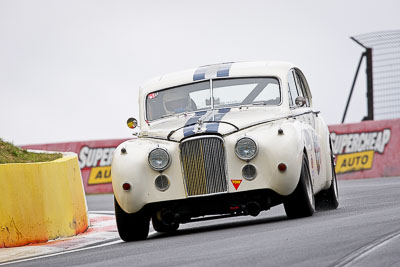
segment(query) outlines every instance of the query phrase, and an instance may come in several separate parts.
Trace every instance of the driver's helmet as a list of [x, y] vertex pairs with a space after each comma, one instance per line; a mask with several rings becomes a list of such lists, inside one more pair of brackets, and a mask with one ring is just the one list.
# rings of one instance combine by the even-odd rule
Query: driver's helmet
[[167, 114], [176, 113], [180, 113], [188, 111], [192, 111], [191, 104], [191, 99], [188, 93], [179, 92], [175, 92], [171, 91], [173, 92], [168, 92], [164, 94], [163, 99], [163, 103], [164, 107], [167, 112]]

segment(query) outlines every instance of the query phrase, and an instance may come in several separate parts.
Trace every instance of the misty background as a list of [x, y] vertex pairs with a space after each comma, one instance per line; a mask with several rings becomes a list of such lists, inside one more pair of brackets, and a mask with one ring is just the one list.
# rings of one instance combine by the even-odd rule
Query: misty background
[[[320, 111], [328, 124], [340, 123], [359, 59], [364, 49], [348, 37], [376, 31], [400, 29], [400, 1], [392, 0], [368, 1], [359, 0], [313, 1], [309, 0], [259, 1], [153, 1], [108, 1], [0, 0], [0, 138], [18, 145], [101, 139], [131, 138], [131, 130], [125, 125], [128, 117], [138, 117], [138, 87], [151, 77], [202, 65], [235, 61], [272, 60], [290, 61], [299, 66], [307, 78], [313, 97], [314, 108]], [[361, 69], [345, 122], [359, 122], [366, 114], [366, 79], [364, 62]]]

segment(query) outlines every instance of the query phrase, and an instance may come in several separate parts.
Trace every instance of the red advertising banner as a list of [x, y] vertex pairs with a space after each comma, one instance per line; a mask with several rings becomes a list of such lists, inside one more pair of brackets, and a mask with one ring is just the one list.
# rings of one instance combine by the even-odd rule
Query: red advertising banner
[[392, 119], [394, 120], [367, 121], [358, 123], [335, 125], [329, 126], [333, 147], [333, 151], [336, 156], [336, 171], [338, 179], [353, 179], [396, 176], [400, 176], [400, 119]]
[[23, 148], [49, 151], [68, 152], [75, 152], [78, 156], [84, 187], [87, 194], [96, 193], [113, 193], [111, 181], [111, 164], [113, 152], [118, 145], [127, 140], [128, 139], [117, 139], [115, 140], [109, 140], [87, 141], [62, 143], [58, 143], [34, 145], [29, 145], [23, 146]]
[[[349, 124], [333, 125], [329, 126], [333, 147], [333, 151], [336, 156], [336, 171], [338, 175], [338, 179], [355, 179], [394, 176], [400, 176], [400, 119], [393, 120], [371, 121]], [[88, 141], [32, 145], [23, 146], [22, 148], [52, 151], [69, 152], [74, 152], [78, 154], [79, 163], [82, 175], [83, 182], [86, 193], [112, 193], [111, 176], [111, 164], [113, 152], [118, 145], [129, 139], [116, 139], [114, 140], [108, 140]]]

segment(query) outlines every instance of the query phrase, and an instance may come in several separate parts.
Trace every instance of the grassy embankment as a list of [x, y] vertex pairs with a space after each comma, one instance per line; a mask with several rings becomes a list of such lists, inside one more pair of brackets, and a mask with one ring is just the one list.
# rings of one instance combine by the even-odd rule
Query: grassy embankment
[[0, 164], [11, 163], [23, 163], [44, 162], [51, 161], [62, 157], [62, 154], [58, 153], [53, 154], [39, 153], [28, 152], [27, 150], [19, 148], [8, 142], [3, 141], [0, 137]]

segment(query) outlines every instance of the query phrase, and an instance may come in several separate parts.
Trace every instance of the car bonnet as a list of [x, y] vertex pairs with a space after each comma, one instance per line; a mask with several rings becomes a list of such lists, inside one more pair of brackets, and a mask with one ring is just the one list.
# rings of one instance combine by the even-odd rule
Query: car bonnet
[[194, 135], [203, 134], [213, 134], [225, 135], [237, 131], [241, 129], [250, 127], [259, 123], [267, 122], [287, 117], [289, 113], [281, 108], [283, 107], [249, 107], [226, 108], [211, 110], [200, 111], [192, 113], [173, 116], [149, 123], [147, 129], [141, 132], [139, 136], [146, 137], [151, 137], [163, 139], [167, 139], [173, 141], [179, 141], [184, 138]]

